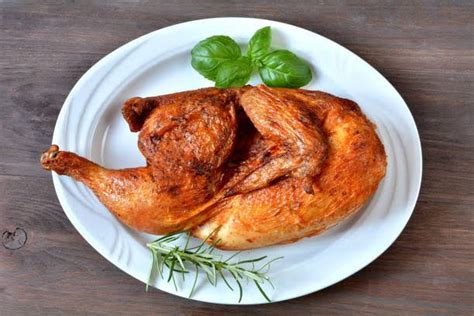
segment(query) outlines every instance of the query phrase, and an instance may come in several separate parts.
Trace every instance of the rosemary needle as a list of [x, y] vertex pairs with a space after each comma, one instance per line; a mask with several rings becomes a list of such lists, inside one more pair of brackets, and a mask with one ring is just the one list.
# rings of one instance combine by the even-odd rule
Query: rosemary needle
[[[273, 287], [270, 279], [267, 275], [271, 264], [275, 261], [281, 259], [281, 257], [270, 260], [258, 268], [254, 266], [268, 257], [264, 256], [258, 258], [239, 261], [231, 262], [240, 252], [235, 253], [224, 261], [220, 255], [212, 254], [219, 240], [210, 245], [206, 245], [206, 241], [215, 233], [213, 232], [197, 247], [189, 247], [190, 234], [186, 233], [187, 237], [184, 249], [170, 243], [178, 240], [181, 236], [182, 232], [178, 232], [161, 237], [147, 245], [151, 252], [152, 258], [152, 264], [146, 290], [152, 281], [157, 276], [170, 282], [172, 279], [175, 289], [177, 289], [174, 275], [177, 273], [181, 274], [184, 281], [186, 274], [193, 271], [195, 275], [189, 297], [192, 297], [197, 283], [199, 273], [203, 271], [211, 285], [216, 286], [219, 278], [223, 280], [228, 288], [232, 291], [234, 290], [228, 281], [226, 275], [233, 278], [239, 289], [239, 298], [238, 302], [241, 302], [243, 295], [243, 289], [241, 281], [246, 279], [254, 282], [257, 288], [264, 298], [270, 302], [269, 298], [262, 286], [267, 282]], [[164, 269], [165, 265], [168, 269], [168, 275], [164, 277]]]

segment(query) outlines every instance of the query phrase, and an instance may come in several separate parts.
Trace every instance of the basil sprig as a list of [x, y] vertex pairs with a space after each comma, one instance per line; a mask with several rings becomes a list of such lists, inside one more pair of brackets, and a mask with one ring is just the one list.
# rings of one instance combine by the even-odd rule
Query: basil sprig
[[249, 41], [246, 56], [242, 56], [241, 50], [238, 44], [230, 37], [221, 35], [213, 36], [200, 41], [191, 51], [191, 64], [193, 68], [206, 78], [215, 82], [215, 86], [219, 88], [238, 87], [244, 86], [250, 79], [252, 72], [256, 69], [264, 83], [269, 86], [276, 87], [299, 88], [309, 83], [312, 78], [312, 74], [311, 69], [306, 62], [293, 53], [287, 50], [279, 50], [271, 51], [271, 46], [272, 36], [270, 27], [264, 27], [256, 32]]
[[223, 63], [218, 67], [218, 69], [215, 81], [215, 86], [219, 88], [236, 87], [240, 87], [246, 84], [249, 80], [253, 71], [250, 58], [244, 56], [234, 60], [230, 60]]
[[224, 62], [238, 59], [241, 55], [241, 50], [238, 44], [231, 38], [227, 36], [218, 35], [210, 37], [198, 43], [191, 51], [192, 59], [191, 66], [207, 79], [214, 81], [216, 78], [219, 68]]
[[254, 63], [256, 63], [261, 60], [264, 56], [270, 52], [271, 43], [272, 39], [271, 28], [269, 27], [264, 27], [256, 32], [252, 37], [249, 42], [248, 47], [247, 56], [249, 56]]

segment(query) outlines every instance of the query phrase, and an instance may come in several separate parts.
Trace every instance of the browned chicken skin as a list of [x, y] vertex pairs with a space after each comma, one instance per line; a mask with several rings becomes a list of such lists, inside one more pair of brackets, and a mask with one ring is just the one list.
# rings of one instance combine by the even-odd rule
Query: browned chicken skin
[[355, 103], [320, 92], [294, 89], [280, 89], [260, 86], [237, 89], [224, 89], [208, 88], [149, 98], [133, 98], [124, 103], [123, 114], [132, 131], [140, 131], [138, 146], [147, 161], [147, 167], [118, 170], [107, 170], [73, 153], [61, 151], [54, 145], [40, 157], [43, 167], [74, 178], [86, 184], [98, 197], [107, 208], [129, 226], [148, 233], [162, 234], [180, 230], [191, 230], [196, 237], [204, 238], [214, 231], [213, 239], [221, 239], [220, 248], [245, 249], [292, 241], [321, 232], [361, 208], [374, 192], [385, 173], [386, 159], [383, 147], [372, 126]]

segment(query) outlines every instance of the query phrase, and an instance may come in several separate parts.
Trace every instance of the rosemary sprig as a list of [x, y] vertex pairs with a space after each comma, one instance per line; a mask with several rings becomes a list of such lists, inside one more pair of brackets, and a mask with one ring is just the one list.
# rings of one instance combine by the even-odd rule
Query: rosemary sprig
[[[147, 245], [151, 252], [152, 256], [152, 264], [149, 279], [146, 287], [147, 291], [150, 283], [157, 275], [168, 282], [173, 281], [176, 291], [177, 289], [175, 278], [176, 273], [181, 274], [184, 282], [186, 274], [194, 271], [195, 274], [193, 284], [189, 294], [189, 298], [193, 295], [197, 282], [199, 273], [202, 271], [206, 274], [208, 281], [214, 286], [216, 286], [219, 278], [223, 280], [227, 287], [232, 291], [234, 290], [227, 279], [228, 277], [233, 278], [239, 290], [239, 298], [238, 302], [241, 302], [243, 294], [242, 280], [248, 280], [253, 281], [260, 292], [269, 303], [271, 301], [262, 286], [267, 282], [273, 287], [270, 279], [267, 275], [271, 264], [282, 257], [276, 258], [268, 261], [264, 264], [257, 268], [254, 264], [261, 262], [268, 257], [264, 256], [258, 258], [231, 262], [240, 252], [236, 252], [225, 260], [220, 255], [212, 254], [219, 240], [210, 245], [206, 245], [206, 241], [215, 233], [213, 232], [199, 245], [195, 247], [189, 247], [190, 234], [186, 233], [187, 237], [184, 249], [170, 243], [181, 238], [182, 231], [161, 237]], [[165, 265], [168, 269], [168, 273], [166, 276], [164, 269]]]

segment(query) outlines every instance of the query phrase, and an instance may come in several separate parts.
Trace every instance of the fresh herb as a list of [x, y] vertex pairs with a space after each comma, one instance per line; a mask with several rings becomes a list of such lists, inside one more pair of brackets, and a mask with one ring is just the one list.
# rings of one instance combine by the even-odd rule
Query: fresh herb
[[293, 53], [287, 50], [276, 50], [266, 55], [261, 61], [264, 66], [259, 69], [260, 76], [265, 84], [272, 87], [280, 87], [297, 88], [306, 85], [311, 80], [312, 76], [311, 70], [308, 65]]
[[272, 38], [271, 29], [270, 27], [264, 27], [256, 32], [252, 37], [249, 42], [247, 56], [250, 57], [253, 62], [256, 63], [264, 56], [270, 52]]
[[[183, 281], [186, 274], [194, 271], [194, 280], [189, 295], [191, 297], [196, 287], [199, 273], [203, 271], [212, 285], [216, 286], [219, 279], [222, 279], [228, 288], [233, 292], [234, 289], [228, 280], [232, 279], [239, 290], [239, 298], [238, 302], [241, 302], [243, 293], [242, 281], [247, 280], [254, 282], [257, 288], [266, 300], [270, 302], [269, 298], [262, 287], [267, 281], [273, 288], [273, 286], [267, 274], [271, 264], [275, 261], [282, 258], [276, 258], [268, 261], [257, 268], [255, 264], [259, 262], [263, 263], [267, 256], [246, 260], [237, 261], [233, 260], [240, 252], [236, 252], [225, 260], [220, 256], [213, 253], [218, 241], [210, 245], [206, 245], [206, 241], [210, 239], [214, 232], [209, 235], [200, 245], [194, 247], [190, 247], [190, 235], [188, 232], [184, 248], [171, 244], [181, 238], [181, 232], [167, 235], [147, 244], [152, 254], [152, 265], [148, 282], [147, 287], [157, 275], [168, 282], [172, 281], [177, 291], [176, 278], [176, 274], [181, 274]], [[167, 271], [164, 270], [166, 265]]]
[[217, 75], [215, 81], [215, 86], [219, 88], [236, 87], [240, 87], [246, 84], [249, 80], [253, 70], [252, 66], [251, 61], [248, 57], [240, 57], [239, 59], [227, 61], [221, 64], [218, 69]]
[[241, 55], [241, 51], [239, 46], [234, 40], [227, 36], [212, 36], [198, 43], [191, 52], [192, 57], [191, 62], [193, 68], [206, 78], [215, 82], [215, 86], [220, 88], [237, 87], [244, 86], [249, 80], [254, 69], [257, 69], [263, 82], [269, 86], [276, 87], [299, 88], [309, 83], [312, 78], [312, 74], [311, 69], [306, 62], [293, 53], [287, 50], [281, 50], [271, 51], [271, 47], [272, 35], [270, 27], [264, 27], [256, 32], [249, 41], [246, 57]]
[[220, 65], [225, 62], [237, 59], [241, 56], [241, 51], [239, 45], [231, 38], [227, 36], [212, 36], [198, 43], [191, 51], [192, 59], [192, 67], [209, 80], [215, 80]]

